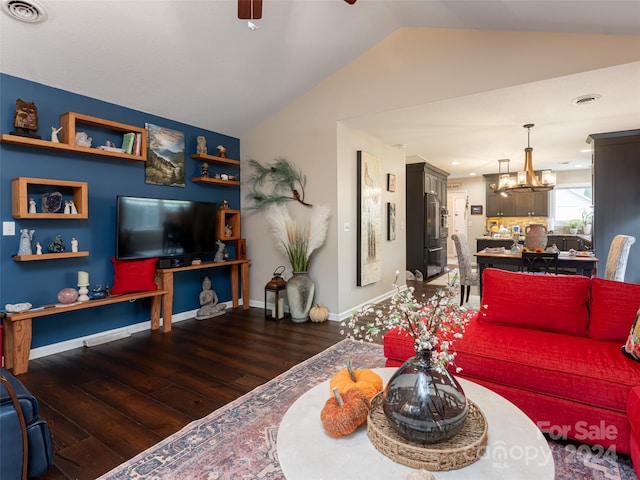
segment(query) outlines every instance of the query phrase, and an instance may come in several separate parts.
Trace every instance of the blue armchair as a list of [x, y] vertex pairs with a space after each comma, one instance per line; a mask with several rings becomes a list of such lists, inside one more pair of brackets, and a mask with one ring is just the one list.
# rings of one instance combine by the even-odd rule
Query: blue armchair
[[5, 480], [18, 480], [36, 477], [45, 473], [53, 464], [53, 451], [50, 432], [47, 422], [39, 416], [38, 404], [36, 398], [6, 369], [0, 368], [0, 479]]

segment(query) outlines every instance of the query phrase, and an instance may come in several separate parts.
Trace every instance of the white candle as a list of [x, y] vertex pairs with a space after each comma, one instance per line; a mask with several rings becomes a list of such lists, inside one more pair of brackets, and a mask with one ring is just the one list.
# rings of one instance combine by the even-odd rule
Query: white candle
[[282, 298], [278, 300], [278, 319], [279, 319], [283, 318], [284, 314], [284, 298], [283, 300]]
[[78, 273], [78, 285], [88, 285], [89, 283], [89, 276], [88, 272], [80, 271]]

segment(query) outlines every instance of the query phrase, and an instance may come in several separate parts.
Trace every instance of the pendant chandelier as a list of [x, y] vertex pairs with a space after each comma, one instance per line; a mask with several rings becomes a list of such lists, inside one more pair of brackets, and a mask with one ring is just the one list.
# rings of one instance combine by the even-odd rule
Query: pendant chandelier
[[[508, 192], [543, 192], [552, 190], [555, 186], [556, 182], [556, 174], [550, 170], [542, 170], [540, 178], [534, 173], [532, 155], [533, 149], [530, 145], [530, 130], [535, 124], [525, 124], [523, 127], [527, 129], [528, 144], [525, 150], [525, 160], [523, 170], [514, 175], [509, 172], [509, 160], [505, 159], [499, 160], [499, 178], [498, 187], [495, 191], [504, 195]], [[502, 164], [507, 163], [506, 169], [506, 173], [502, 173]]]

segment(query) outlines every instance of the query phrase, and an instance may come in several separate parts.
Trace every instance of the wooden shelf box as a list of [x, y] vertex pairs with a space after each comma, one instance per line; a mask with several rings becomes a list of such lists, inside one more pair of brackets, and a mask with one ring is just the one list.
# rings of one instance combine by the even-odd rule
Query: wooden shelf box
[[[217, 235], [218, 239], [224, 242], [225, 241], [237, 240], [241, 238], [240, 225], [240, 210], [220, 209], [218, 210], [217, 227]], [[225, 236], [225, 226], [230, 224], [232, 232], [232, 236]]]
[[[82, 182], [22, 177], [12, 179], [12, 218], [21, 219], [27, 218], [34, 219], [88, 219], [88, 183]], [[41, 211], [40, 198], [42, 190], [53, 192], [60, 189], [63, 195], [72, 195], [74, 204], [79, 214], [64, 214], [62, 211], [57, 213], [29, 213], [29, 198], [35, 198], [37, 209]], [[34, 190], [39, 190], [39, 193], [34, 193]]]

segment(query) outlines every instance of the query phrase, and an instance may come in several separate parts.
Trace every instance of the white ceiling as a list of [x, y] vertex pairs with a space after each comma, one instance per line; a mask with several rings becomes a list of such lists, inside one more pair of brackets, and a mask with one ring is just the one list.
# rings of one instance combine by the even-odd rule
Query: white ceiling
[[[386, 1], [359, 0], [352, 6], [341, 0], [264, 0], [263, 19], [254, 22], [261, 28], [252, 30], [236, 16], [236, 0], [38, 0], [49, 16], [44, 23], [26, 24], [0, 14], [0, 68], [2, 72], [234, 136], [240, 137], [402, 26], [543, 31], [578, 33], [640, 35], [640, 0], [470, 0]], [[588, 133], [640, 128], [640, 62], [627, 65], [350, 120], [349, 124], [392, 145], [405, 143], [407, 155], [418, 155], [457, 176], [496, 172], [498, 158], [512, 158], [511, 171], [521, 169], [526, 138], [523, 123], [537, 123], [531, 133], [535, 167], [570, 168], [589, 163], [589, 154], [579, 154]], [[576, 96], [595, 93], [603, 95], [599, 103], [577, 107], [570, 102]]]

